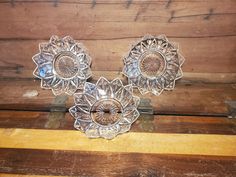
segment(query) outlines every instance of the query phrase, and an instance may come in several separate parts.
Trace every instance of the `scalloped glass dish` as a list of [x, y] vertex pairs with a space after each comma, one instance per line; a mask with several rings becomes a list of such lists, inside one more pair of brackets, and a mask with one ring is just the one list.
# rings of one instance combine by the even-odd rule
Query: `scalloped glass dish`
[[85, 83], [83, 93], [75, 93], [74, 98], [75, 105], [68, 110], [75, 119], [74, 127], [79, 130], [85, 133], [87, 137], [92, 138], [97, 138], [101, 137], [107, 139], [111, 139], [119, 134], [124, 133], [130, 130], [131, 124], [139, 117], [139, 113], [137, 109], [140, 98], [133, 96], [132, 86], [130, 85], [123, 86], [123, 85], [120, 79], [115, 79], [110, 82], [102, 76], [95, 84], [87, 82]]
[[148, 35], [144, 37], [134, 45], [133, 45], [131, 49], [127, 55], [124, 59], [124, 67], [123, 71], [124, 75], [128, 77], [129, 83], [138, 88], [142, 95], [150, 92], [156, 95], [160, 95], [163, 90], [170, 90], [174, 89], [175, 81], [183, 76], [181, 66], [183, 64], [184, 60], [183, 56], [179, 54], [178, 44], [169, 42], [165, 35], [161, 35], [156, 37]]
[[41, 87], [47, 89], [52, 89], [53, 95], [59, 95], [65, 93], [71, 96], [79, 88], [83, 87], [86, 80], [91, 76], [91, 72], [90, 68], [91, 60], [90, 56], [86, 52], [84, 46], [80, 43], [79, 43], [69, 36], [62, 38], [57, 37], [59, 36], [51, 36], [49, 43], [39, 43], [39, 53], [31, 57], [37, 66], [33, 73], [37, 77], [41, 79]]

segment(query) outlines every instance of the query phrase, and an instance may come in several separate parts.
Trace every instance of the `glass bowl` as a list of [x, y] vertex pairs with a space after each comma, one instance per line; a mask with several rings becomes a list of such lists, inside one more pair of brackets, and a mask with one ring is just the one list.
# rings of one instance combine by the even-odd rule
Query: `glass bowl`
[[124, 65], [123, 74], [128, 77], [129, 83], [138, 88], [142, 95], [150, 92], [156, 95], [160, 95], [163, 90], [170, 90], [174, 89], [175, 81], [183, 76], [181, 66], [183, 64], [184, 60], [183, 56], [179, 53], [178, 44], [169, 42], [166, 36], [162, 35], [155, 37], [148, 34], [135, 44], [133, 45], [131, 49], [128, 53], [124, 58]]
[[97, 138], [101, 137], [107, 139], [111, 139], [119, 134], [124, 133], [130, 130], [131, 124], [139, 117], [139, 113], [137, 109], [139, 102], [139, 97], [133, 96], [132, 86], [130, 85], [123, 86], [123, 85], [120, 79], [115, 79], [110, 82], [105, 78], [101, 77], [96, 84], [86, 82], [82, 93], [78, 93], [74, 94], [74, 99], [75, 105], [68, 110], [75, 119], [74, 127], [79, 130], [83, 132], [90, 138]]
[[83, 87], [85, 82], [91, 75], [90, 65], [91, 63], [91, 59], [87, 53], [83, 45], [79, 43], [73, 39], [69, 36], [62, 38], [57, 37], [59, 36], [51, 36], [49, 43], [39, 43], [39, 53], [31, 57], [37, 66], [33, 73], [37, 77], [41, 79], [41, 87], [47, 89], [52, 89], [53, 95], [59, 95], [65, 93], [71, 96], [79, 88]]

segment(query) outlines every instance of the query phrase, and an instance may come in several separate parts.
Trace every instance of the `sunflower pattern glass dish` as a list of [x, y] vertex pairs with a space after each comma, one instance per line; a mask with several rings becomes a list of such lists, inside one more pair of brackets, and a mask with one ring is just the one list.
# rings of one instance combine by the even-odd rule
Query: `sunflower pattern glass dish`
[[91, 72], [90, 68], [91, 60], [90, 56], [86, 52], [84, 46], [73, 39], [69, 36], [62, 38], [57, 37], [59, 36], [51, 36], [49, 43], [39, 43], [39, 53], [32, 57], [33, 61], [35, 62], [37, 66], [33, 74], [37, 77], [41, 79], [41, 87], [47, 89], [52, 89], [53, 95], [59, 95], [63, 93], [70, 95], [72, 95], [78, 88], [82, 88], [86, 80], [91, 76]]
[[138, 88], [142, 95], [150, 92], [156, 95], [160, 95], [163, 90], [170, 90], [174, 89], [175, 81], [183, 76], [181, 66], [183, 64], [184, 60], [183, 56], [179, 53], [178, 45], [174, 43], [169, 42], [165, 35], [161, 35], [156, 37], [148, 35], [143, 38], [135, 44], [124, 58], [124, 67], [123, 71], [124, 75], [128, 77], [129, 83]]
[[79, 130], [83, 132], [90, 138], [97, 138], [101, 137], [107, 139], [111, 139], [119, 134], [124, 133], [130, 130], [131, 124], [139, 117], [139, 113], [137, 109], [139, 102], [139, 98], [134, 96], [133, 97], [133, 93], [132, 86], [130, 85], [123, 86], [123, 85], [120, 79], [115, 79], [110, 82], [102, 76], [95, 85], [86, 81], [83, 92], [74, 94], [74, 99], [75, 105], [68, 110], [75, 119], [74, 127]]

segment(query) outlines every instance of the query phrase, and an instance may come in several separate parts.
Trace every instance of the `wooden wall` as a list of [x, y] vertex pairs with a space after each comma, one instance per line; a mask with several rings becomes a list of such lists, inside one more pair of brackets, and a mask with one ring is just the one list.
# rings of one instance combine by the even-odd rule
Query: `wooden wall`
[[[183, 177], [196, 176], [236, 176], [235, 165], [236, 161], [232, 143], [235, 143], [236, 125], [235, 120], [226, 118], [229, 114], [226, 102], [236, 100], [236, 0], [230, 0], [125, 0], [31, 0], [0, 0], [0, 147], [0, 176], [14, 176], [12, 174], [82, 176], [179, 176]], [[93, 76], [90, 81], [95, 82], [101, 75], [111, 79], [119, 76], [126, 83], [126, 79], [121, 73], [123, 67], [122, 58], [129, 49], [131, 44], [146, 34], [158, 35], [163, 33], [171, 40], [179, 43], [181, 52], [186, 59], [183, 67], [184, 77], [176, 83], [176, 90], [163, 93], [160, 97], [153, 97], [150, 93], [142, 98], [150, 99], [155, 113], [154, 120], [148, 125], [149, 131], [144, 126], [143, 120], [137, 121], [131, 130], [131, 134], [123, 135], [135, 144], [143, 132], [151, 142], [140, 146], [149, 149], [152, 143], [161, 143], [160, 147], [156, 146], [152, 147], [152, 154], [132, 149], [128, 151], [124, 148], [130, 144], [123, 139], [123, 151], [115, 152], [100, 151], [97, 143], [94, 149], [86, 151], [82, 148], [73, 149], [79, 142], [70, 142], [67, 148], [57, 149], [45, 145], [49, 140], [37, 135], [44, 132], [46, 137], [58, 131], [74, 135], [73, 120], [67, 112], [61, 120], [56, 120], [52, 126], [48, 126], [51, 108], [55, 103], [55, 98], [50, 91], [41, 89], [39, 80], [34, 78], [32, 74], [35, 67], [31, 57], [38, 52], [38, 43], [49, 40], [52, 34], [61, 36], [70, 35], [83, 43], [87, 48], [92, 58], [92, 66]], [[190, 147], [181, 148], [180, 143], [176, 142], [177, 151], [170, 148], [164, 153], [160, 151], [165, 142], [158, 142], [159, 134], [170, 135], [174, 139], [176, 134], [181, 135], [182, 143], [190, 142]], [[194, 140], [196, 134], [206, 135], [199, 138], [199, 149], [194, 148], [197, 144]], [[67, 108], [74, 104], [71, 97], [64, 103]], [[214, 134], [217, 142], [212, 141], [207, 134]], [[90, 141], [82, 137], [83, 143], [89, 147]], [[116, 141], [107, 143], [108, 148], [115, 144], [120, 145]], [[220, 148], [214, 151], [222, 155], [213, 154], [213, 150], [218, 143]], [[193, 148], [193, 153], [188, 153], [184, 148]], [[42, 138], [42, 142], [34, 141], [34, 138]], [[157, 136], [157, 140], [151, 139], [152, 135]], [[39, 143], [37, 147], [33, 146], [34, 143]], [[60, 141], [55, 137], [54, 142]], [[21, 134], [27, 134], [27, 138]], [[223, 148], [229, 148], [227, 152]], [[204, 146], [207, 150], [203, 151]], [[80, 133], [76, 132], [81, 137]]]

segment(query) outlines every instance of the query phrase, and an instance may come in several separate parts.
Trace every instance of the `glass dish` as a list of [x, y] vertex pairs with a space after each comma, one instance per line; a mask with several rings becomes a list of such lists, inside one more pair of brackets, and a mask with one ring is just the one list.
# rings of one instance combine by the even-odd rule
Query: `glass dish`
[[37, 66], [33, 73], [37, 77], [41, 79], [41, 87], [47, 89], [52, 89], [53, 95], [59, 95], [65, 93], [71, 96], [79, 88], [83, 87], [85, 82], [91, 75], [90, 65], [91, 63], [91, 59], [87, 53], [83, 45], [74, 40], [69, 36], [62, 38], [57, 37], [59, 36], [51, 36], [49, 43], [39, 43], [39, 53], [31, 57]]
[[178, 44], [169, 42], [165, 35], [161, 35], [156, 37], [147, 35], [135, 44], [124, 58], [124, 65], [123, 74], [128, 77], [129, 83], [138, 88], [142, 95], [150, 92], [156, 95], [160, 95], [163, 90], [170, 90], [174, 89], [175, 81], [183, 76], [181, 66], [183, 64], [184, 60], [183, 56], [179, 54]]
[[74, 127], [79, 130], [83, 132], [90, 138], [97, 138], [101, 137], [107, 139], [111, 139], [119, 134], [124, 133], [130, 130], [131, 124], [139, 117], [139, 113], [137, 109], [139, 102], [139, 97], [133, 96], [132, 86], [130, 85], [123, 86], [123, 85], [120, 79], [115, 79], [110, 82], [102, 76], [95, 84], [86, 82], [82, 93], [78, 93], [74, 94], [74, 99], [75, 105], [68, 110], [75, 119]]

